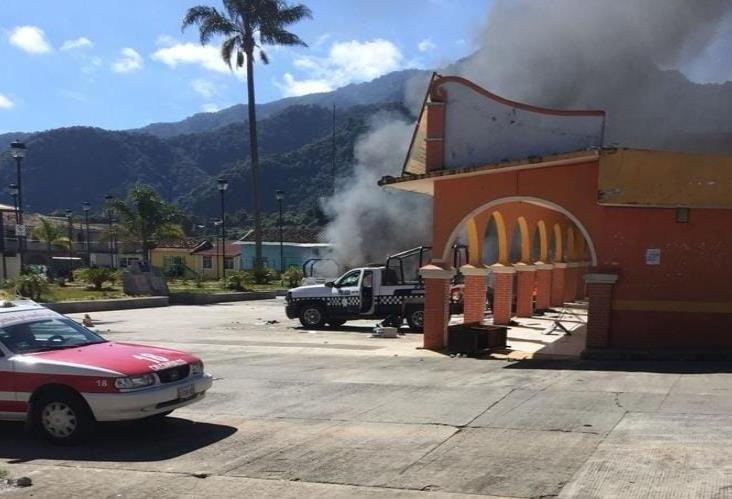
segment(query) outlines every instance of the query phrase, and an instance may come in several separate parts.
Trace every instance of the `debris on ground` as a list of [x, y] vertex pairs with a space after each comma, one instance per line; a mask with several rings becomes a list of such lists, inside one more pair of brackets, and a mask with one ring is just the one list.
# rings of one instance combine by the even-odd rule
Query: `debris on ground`
[[94, 327], [94, 323], [92, 319], [89, 314], [84, 314], [83, 320], [82, 321], [82, 325], [86, 327]]
[[370, 337], [383, 338], [398, 338], [398, 329], [394, 327], [391, 327], [378, 325], [373, 328], [373, 333]]
[[0, 484], [12, 487], [24, 488], [32, 486], [32, 481], [30, 477], [21, 477], [16, 479], [5, 479], [0, 482]]

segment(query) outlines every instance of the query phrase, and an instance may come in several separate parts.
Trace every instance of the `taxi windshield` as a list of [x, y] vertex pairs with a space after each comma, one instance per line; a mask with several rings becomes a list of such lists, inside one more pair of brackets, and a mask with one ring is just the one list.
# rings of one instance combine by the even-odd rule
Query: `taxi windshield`
[[52, 318], [42, 320], [10, 325], [0, 329], [0, 342], [13, 353], [27, 353], [77, 347], [92, 344], [107, 342], [103, 338], [71, 320], [63, 318]]

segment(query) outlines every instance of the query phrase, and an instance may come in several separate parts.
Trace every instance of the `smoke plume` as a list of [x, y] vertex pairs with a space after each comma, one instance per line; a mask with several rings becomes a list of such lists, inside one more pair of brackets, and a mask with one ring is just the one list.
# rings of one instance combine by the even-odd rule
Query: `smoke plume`
[[[539, 106], [607, 110], [606, 144], [618, 143], [624, 146], [713, 153], [732, 153], [732, 83], [700, 85], [689, 81], [680, 70], [697, 61], [725, 23], [732, 21], [732, 3], [728, 0], [496, 0], [477, 42], [481, 48], [471, 56], [439, 71], [444, 74], [459, 74], [504, 97]], [[343, 265], [360, 265], [370, 261], [382, 261], [385, 255], [429, 242], [431, 214], [429, 198], [377, 187], [377, 180], [384, 175], [399, 175], [414, 124], [383, 116], [372, 123], [371, 130], [356, 144], [354, 174], [343, 182], [336, 196], [325, 204], [333, 221], [326, 230], [326, 239], [335, 246], [336, 257]], [[405, 91], [405, 105], [417, 112], [424, 94], [428, 75], [410, 80]]]
[[378, 114], [372, 118], [368, 132], [357, 140], [354, 152], [356, 162], [351, 175], [340, 183], [334, 196], [325, 202], [325, 211], [332, 220], [324, 234], [324, 238], [334, 246], [334, 259], [342, 265], [350, 267], [362, 265], [368, 262], [383, 262], [386, 256], [416, 246], [429, 244], [429, 225], [431, 221], [431, 204], [429, 199], [423, 196], [378, 188], [377, 183], [381, 176], [399, 174], [411, 139], [413, 124], [393, 114]]
[[457, 72], [500, 95], [535, 105], [563, 108], [600, 108], [608, 111], [606, 143], [616, 142], [625, 146], [685, 150], [693, 152], [732, 152], [729, 139], [718, 135], [732, 133], [732, 84], [716, 85], [701, 85], [690, 82], [679, 70], [694, 62], [713, 40], [723, 23], [731, 21], [732, 3], [728, 0], [499, 0], [494, 5], [478, 43], [482, 49], [446, 72]]

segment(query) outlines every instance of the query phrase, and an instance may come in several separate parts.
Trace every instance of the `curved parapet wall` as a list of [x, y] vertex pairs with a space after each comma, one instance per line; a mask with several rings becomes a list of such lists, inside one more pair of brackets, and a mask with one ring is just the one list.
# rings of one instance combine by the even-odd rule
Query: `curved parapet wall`
[[540, 108], [508, 100], [491, 93], [467, 80], [457, 77], [443, 77], [435, 80], [433, 90], [437, 87], [446, 100], [444, 141], [445, 147], [444, 166], [448, 169], [566, 153], [601, 146], [603, 139], [605, 111], [574, 111]]

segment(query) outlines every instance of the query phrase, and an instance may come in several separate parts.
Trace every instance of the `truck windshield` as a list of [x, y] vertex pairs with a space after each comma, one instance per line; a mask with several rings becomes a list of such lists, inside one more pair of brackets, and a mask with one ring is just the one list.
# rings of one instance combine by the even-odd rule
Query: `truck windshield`
[[28, 353], [75, 347], [105, 342], [106, 340], [87, 329], [70, 320], [61, 318], [55, 318], [10, 325], [0, 329], [0, 342], [13, 353]]
[[357, 286], [359, 282], [361, 271], [357, 270], [358, 271], [353, 271], [346, 274], [340, 278], [337, 282], [338, 286], [340, 287], [353, 286]]

